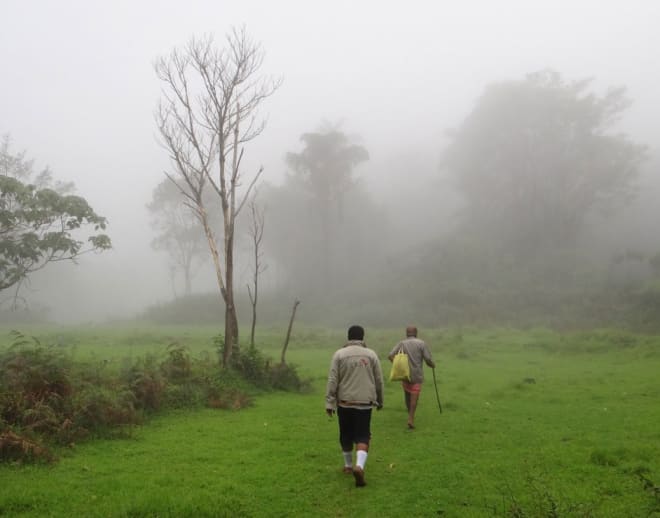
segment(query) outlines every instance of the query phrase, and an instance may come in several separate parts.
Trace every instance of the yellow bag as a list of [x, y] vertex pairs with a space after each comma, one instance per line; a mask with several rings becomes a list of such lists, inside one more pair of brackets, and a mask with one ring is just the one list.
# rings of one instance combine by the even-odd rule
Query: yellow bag
[[392, 366], [390, 374], [390, 381], [410, 381], [410, 370], [407, 353], [400, 351], [393, 357]]

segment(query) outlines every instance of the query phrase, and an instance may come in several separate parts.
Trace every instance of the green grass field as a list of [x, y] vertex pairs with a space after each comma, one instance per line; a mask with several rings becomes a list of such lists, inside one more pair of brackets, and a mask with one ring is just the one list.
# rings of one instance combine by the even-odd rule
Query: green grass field
[[[295, 329], [286, 359], [313, 381], [313, 391], [303, 394], [275, 392], [256, 395], [254, 406], [238, 411], [195, 409], [156, 415], [123, 439], [89, 441], [58, 452], [59, 461], [51, 465], [0, 465], [0, 516], [61, 517], [339, 516], [548, 517], [633, 517], [660, 516], [660, 493], [649, 484], [660, 485], [660, 338], [602, 331], [563, 335], [544, 330], [516, 331], [420, 330], [433, 349], [443, 413], [439, 412], [429, 369], [413, 431], [408, 431], [400, 385], [387, 383], [384, 409], [372, 416], [373, 439], [366, 468], [367, 488], [355, 488], [353, 478], [343, 474], [336, 421], [324, 414], [325, 376], [333, 350], [343, 344], [343, 330]], [[211, 339], [217, 329], [134, 329], [31, 329], [42, 342], [66, 348], [81, 360], [119, 362], [122, 357], [161, 352], [172, 340], [187, 345], [194, 354], [213, 354]], [[400, 337], [400, 330], [367, 330], [366, 342], [383, 358]], [[265, 352], [278, 361], [284, 330], [272, 329], [256, 337]], [[10, 340], [6, 329], [0, 336], [5, 346]], [[389, 373], [389, 362], [383, 361], [384, 374]]]

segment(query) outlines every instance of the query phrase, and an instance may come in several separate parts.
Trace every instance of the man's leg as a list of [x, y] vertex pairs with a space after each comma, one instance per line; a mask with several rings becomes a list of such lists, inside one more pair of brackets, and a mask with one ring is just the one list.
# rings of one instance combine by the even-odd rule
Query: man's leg
[[337, 407], [337, 414], [339, 425], [339, 429], [340, 435], [339, 439], [342, 451], [344, 462], [344, 467], [343, 469], [344, 473], [352, 473], [353, 469], [352, 459], [353, 449], [353, 443], [350, 431], [352, 425], [350, 411], [341, 407]]
[[343, 472], [346, 473], [352, 473], [353, 469], [352, 456], [353, 455], [352, 448], [349, 450], [345, 450], [343, 446], [342, 448], [342, 452], [344, 460], [344, 465]]
[[406, 408], [407, 411], [410, 412], [410, 396], [409, 392], [404, 389], [403, 392], [404, 392], [404, 396]]
[[368, 454], [368, 449], [369, 445], [366, 443], [358, 443], [356, 446], [356, 464], [353, 469], [353, 473], [356, 483], [356, 487], [362, 487], [366, 485], [364, 474], [364, 469], [366, 462]]
[[364, 470], [368, 455], [370, 436], [370, 429], [371, 409], [367, 410], [357, 410], [355, 423], [356, 425], [356, 464], [352, 471], [355, 479], [356, 487], [362, 487], [366, 485], [364, 474]]
[[356, 467], [361, 467], [359, 468], [364, 469], [366, 463], [369, 447], [369, 443], [358, 443], [356, 446]]
[[409, 401], [410, 405], [408, 411], [408, 427], [412, 429], [414, 426], [414, 422], [415, 414], [419, 397], [419, 393], [406, 393], [409, 397]]

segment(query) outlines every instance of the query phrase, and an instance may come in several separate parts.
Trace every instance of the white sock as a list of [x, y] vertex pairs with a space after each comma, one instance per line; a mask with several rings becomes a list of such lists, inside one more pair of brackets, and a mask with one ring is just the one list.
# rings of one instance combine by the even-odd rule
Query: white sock
[[368, 454], [368, 452], [363, 450], [357, 450], [356, 457], [356, 462], [357, 466], [363, 469], [364, 469], [366, 462]]
[[344, 463], [345, 467], [352, 467], [352, 451], [343, 451]]

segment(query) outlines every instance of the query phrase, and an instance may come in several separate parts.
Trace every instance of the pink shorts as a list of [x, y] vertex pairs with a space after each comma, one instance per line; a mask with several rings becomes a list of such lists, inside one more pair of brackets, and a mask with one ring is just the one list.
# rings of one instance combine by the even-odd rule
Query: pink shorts
[[415, 383], [415, 384], [404, 381], [402, 381], [402, 386], [405, 391], [409, 393], [415, 394], [419, 394], [421, 391], [421, 383]]

